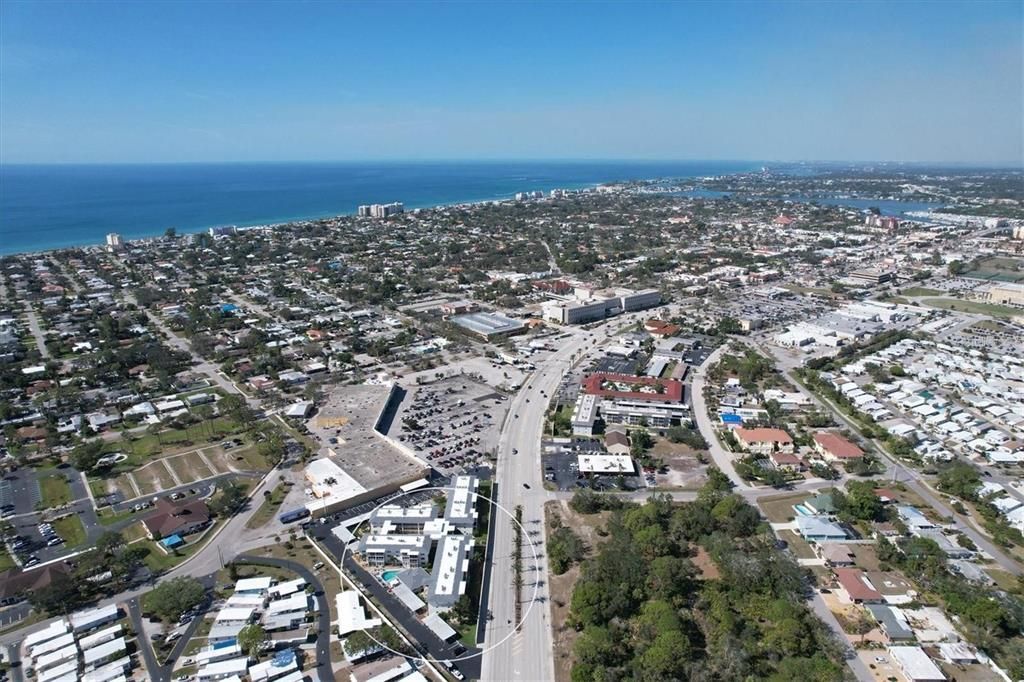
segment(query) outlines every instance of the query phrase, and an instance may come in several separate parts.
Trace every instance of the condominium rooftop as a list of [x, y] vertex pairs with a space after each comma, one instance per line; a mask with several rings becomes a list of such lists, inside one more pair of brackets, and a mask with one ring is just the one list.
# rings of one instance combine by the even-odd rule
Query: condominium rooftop
[[466, 589], [466, 573], [469, 561], [468, 555], [473, 539], [463, 535], [447, 535], [441, 539], [434, 561], [434, 568], [427, 601], [432, 607], [445, 609], [453, 606]]

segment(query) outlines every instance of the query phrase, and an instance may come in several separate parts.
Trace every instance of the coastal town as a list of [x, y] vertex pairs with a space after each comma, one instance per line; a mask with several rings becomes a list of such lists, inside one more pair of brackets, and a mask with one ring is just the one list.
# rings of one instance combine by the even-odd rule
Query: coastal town
[[1021, 172], [830, 166], [809, 173], [783, 168], [702, 178], [665, 178], [519, 193], [505, 200], [412, 209], [398, 201], [361, 205], [355, 215], [246, 228], [226, 227], [133, 240], [111, 232], [100, 245], [0, 256], [0, 680], [43, 682], [393, 680], [845, 680], [916, 682], [1024, 679], [1024, 189]]

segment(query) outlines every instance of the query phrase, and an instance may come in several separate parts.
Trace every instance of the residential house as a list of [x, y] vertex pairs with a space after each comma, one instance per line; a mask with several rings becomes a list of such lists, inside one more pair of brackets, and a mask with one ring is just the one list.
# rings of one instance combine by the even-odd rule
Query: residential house
[[622, 429], [609, 429], [605, 435], [605, 447], [609, 454], [616, 455], [629, 455], [631, 451], [628, 435]]
[[789, 453], [793, 453], [793, 441], [790, 435], [781, 429], [769, 428], [756, 428], [750, 429], [739, 427], [732, 431], [741, 447], [748, 452], [765, 455], [769, 455], [776, 450]]
[[867, 579], [863, 571], [855, 568], [834, 568], [834, 573], [842, 589], [839, 593], [847, 602], [861, 604], [882, 603], [884, 598]]
[[861, 459], [865, 454], [858, 446], [841, 436], [828, 432], [820, 432], [813, 435], [814, 449], [828, 462], [847, 462]]
[[184, 536], [197, 532], [207, 526], [211, 520], [209, 508], [203, 500], [194, 499], [178, 503], [172, 502], [164, 498], [159, 498], [155, 504], [156, 511], [142, 521], [150, 538], [159, 539], [175, 535]]

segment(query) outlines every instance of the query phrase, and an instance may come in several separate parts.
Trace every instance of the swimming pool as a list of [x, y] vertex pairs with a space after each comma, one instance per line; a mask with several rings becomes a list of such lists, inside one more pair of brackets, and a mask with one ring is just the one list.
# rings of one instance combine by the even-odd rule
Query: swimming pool
[[381, 577], [383, 582], [387, 583], [394, 579], [399, 575], [400, 571], [396, 570], [390, 570], [382, 572]]
[[799, 504], [792, 506], [796, 512], [802, 516], [810, 516], [814, 515], [812, 511], [803, 505]]

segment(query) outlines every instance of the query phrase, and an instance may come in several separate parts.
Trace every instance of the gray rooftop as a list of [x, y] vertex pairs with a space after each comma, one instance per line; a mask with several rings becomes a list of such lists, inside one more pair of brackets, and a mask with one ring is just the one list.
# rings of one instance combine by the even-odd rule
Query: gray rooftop
[[868, 604], [866, 607], [875, 619], [880, 624], [890, 640], [910, 640], [914, 639], [914, 633], [905, 619], [901, 619], [893, 608], [885, 605]]
[[524, 328], [524, 323], [496, 313], [476, 312], [453, 317], [452, 322], [474, 333], [486, 336], [515, 332]]

